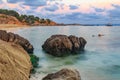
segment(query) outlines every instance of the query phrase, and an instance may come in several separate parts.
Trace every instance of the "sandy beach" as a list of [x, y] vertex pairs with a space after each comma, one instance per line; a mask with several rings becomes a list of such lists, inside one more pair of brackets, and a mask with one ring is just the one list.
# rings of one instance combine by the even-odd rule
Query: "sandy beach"
[[19, 28], [24, 27], [30, 27], [27, 25], [23, 25], [11, 24], [0, 24], [0, 29], [3, 28], [16, 28], [21, 27]]

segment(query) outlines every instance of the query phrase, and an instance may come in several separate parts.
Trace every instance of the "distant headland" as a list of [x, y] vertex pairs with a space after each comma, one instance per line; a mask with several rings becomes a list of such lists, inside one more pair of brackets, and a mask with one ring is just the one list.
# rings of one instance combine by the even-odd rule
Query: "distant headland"
[[17, 11], [5, 9], [0, 9], [0, 27], [17, 27], [24, 26], [22, 27], [27, 26], [120, 26], [120, 24], [108, 24], [110, 23], [102, 24], [91, 24], [93, 23], [89, 24], [84, 24], [80, 23], [82, 24], [76, 23], [72, 23], [66, 24], [62, 23], [58, 23], [52, 20], [38, 17], [33, 15], [19, 14]]
[[40, 18], [36, 16], [32, 15], [19, 14], [19, 13], [13, 10], [1, 9], [0, 10], [0, 25], [3, 26], [1, 25], [6, 26], [11, 26], [9, 25], [14, 26], [22, 26], [20, 25], [25, 26], [53, 26], [57, 25], [57, 23], [49, 19]]

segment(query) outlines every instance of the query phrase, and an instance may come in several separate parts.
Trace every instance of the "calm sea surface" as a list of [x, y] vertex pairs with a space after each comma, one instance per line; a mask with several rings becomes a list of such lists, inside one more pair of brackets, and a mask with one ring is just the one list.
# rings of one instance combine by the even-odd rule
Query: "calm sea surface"
[[[64, 26], [52, 27], [48, 26], [50, 27], [38, 27], [26, 28], [22, 28], [14, 29], [14, 28], [7, 30], [18, 34], [28, 39], [34, 47], [35, 48], [34, 53], [35, 54], [40, 57], [39, 65], [39, 69], [38, 67], [37, 72], [34, 76], [33, 74], [31, 80], [41, 80], [42, 77], [49, 73], [57, 71], [61, 69], [62, 68], [73, 68], [79, 70], [82, 80], [120, 80], [120, 27], [109, 27], [101, 26], [96, 27], [88, 26]], [[82, 54], [69, 56], [67, 57], [57, 58], [49, 55], [43, 52], [41, 46], [47, 38], [55, 34], [74, 35], [78, 36], [79, 37], [83, 37], [87, 40], [87, 44], [85, 48], [85, 52]], [[104, 34], [104, 36], [100, 37], [96, 36], [99, 34]], [[92, 37], [92, 35], [95, 35], [95, 37]]]

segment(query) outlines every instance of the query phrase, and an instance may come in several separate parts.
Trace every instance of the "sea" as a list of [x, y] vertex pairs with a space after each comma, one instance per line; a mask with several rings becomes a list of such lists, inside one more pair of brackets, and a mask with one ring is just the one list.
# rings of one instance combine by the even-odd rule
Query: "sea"
[[[82, 80], [120, 80], [120, 26], [109, 26], [111, 27], [103, 26], [42, 26], [33, 26], [35, 27], [23, 28], [11, 28], [7, 29], [8, 32], [12, 32], [20, 35], [25, 38], [29, 40], [30, 42], [34, 47], [34, 54], [38, 56], [39, 58], [39, 66], [36, 70], [36, 73], [31, 75], [31, 79], [29, 80], [42, 80], [43, 77], [50, 73], [52, 73], [64, 68], [77, 69], [79, 72]], [[78, 37], [83, 37], [86, 39], [87, 43], [85, 47], [85, 51], [83, 53], [75, 55], [71, 55], [66, 57], [56, 57], [49, 55], [43, 51], [41, 46], [42, 46], [46, 39], [50, 37], [51, 35], [55, 35], [55, 34], [72, 35], [74, 35]], [[102, 34], [104, 36], [98, 36], [98, 34]]]

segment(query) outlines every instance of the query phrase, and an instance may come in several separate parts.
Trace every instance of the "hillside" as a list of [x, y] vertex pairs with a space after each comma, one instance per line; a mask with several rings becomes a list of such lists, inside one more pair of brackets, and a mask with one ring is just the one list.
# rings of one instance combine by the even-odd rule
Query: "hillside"
[[0, 24], [15, 24], [22, 25], [23, 23], [19, 21], [16, 17], [3, 14], [0, 14]]
[[22, 15], [21, 13], [21, 15], [17, 12], [13, 10], [1, 9], [0, 10], [0, 24], [7, 24], [22, 25], [37, 26], [50, 26], [48, 25], [52, 26], [57, 25], [57, 23], [49, 19], [40, 18], [33, 15]]

